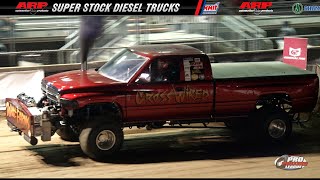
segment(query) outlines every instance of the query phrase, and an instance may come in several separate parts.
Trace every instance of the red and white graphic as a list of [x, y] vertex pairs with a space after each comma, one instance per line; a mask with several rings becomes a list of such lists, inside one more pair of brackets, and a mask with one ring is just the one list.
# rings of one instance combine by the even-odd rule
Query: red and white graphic
[[239, 8], [239, 12], [251, 12], [258, 15], [259, 14], [263, 12], [269, 13], [267, 12], [273, 12], [273, 10], [272, 9], [268, 9], [272, 7], [272, 2], [242, 2], [242, 3]]
[[307, 166], [308, 164], [308, 163], [305, 158], [301, 156], [287, 155], [282, 155], [282, 156], [276, 159], [274, 163], [275, 164], [277, 168], [285, 170], [294, 170], [301, 169]]
[[19, 2], [17, 6], [16, 5], [16, 9], [43, 9], [48, 6], [48, 3], [46, 2]]
[[19, 2], [16, 7], [15, 12], [31, 12], [29, 13], [34, 14], [38, 12], [47, 12], [50, 10], [44, 9], [48, 6], [48, 2]]
[[299, 38], [289, 37], [285, 37], [284, 40], [283, 58], [283, 62], [294, 66], [305, 70], [307, 65], [307, 47], [308, 39], [306, 38]]
[[263, 10], [261, 9], [266, 9], [272, 6], [272, 2], [242, 2], [241, 6], [240, 4], [240, 9], [259, 9]]
[[289, 55], [292, 56], [300, 56], [301, 54], [301, 48], [295, 49], [291, 47], [289, 47]]

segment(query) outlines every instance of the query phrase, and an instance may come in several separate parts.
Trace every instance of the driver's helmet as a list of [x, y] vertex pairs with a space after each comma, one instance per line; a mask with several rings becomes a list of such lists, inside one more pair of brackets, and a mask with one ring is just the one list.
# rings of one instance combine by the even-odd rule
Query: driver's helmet
[[161, 59], [159, 59], [158, 62], [158, 67], [160, 70], [164, 70], [168, 69], [169, 64], [167, 60]]

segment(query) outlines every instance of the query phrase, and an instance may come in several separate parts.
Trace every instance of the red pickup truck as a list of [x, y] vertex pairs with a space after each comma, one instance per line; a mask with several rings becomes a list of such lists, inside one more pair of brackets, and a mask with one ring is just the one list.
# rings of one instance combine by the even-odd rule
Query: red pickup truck
[[89, 157], [96, 159], [102, 158], [120, 150], [124, 140], [123, 127], [158, 127], [180, 125], [195, 123], [203, 123], [223, 121], [229, 124], [236, 122], [250, 122], [244, 131], [248, 131], [248, 128], [258, 130], [253, 135], [265, 140], [276, 142], [286, 140], [292, 132], [292, 122], [298, 119], [297, 113], [306, 112], [311, 112], [315, 107], [318, 97], [319, 79], [315, 73], [297, 68], [280, 62], [217, 63], [211, 63], [207, 55], [201, 51], [192, 47], [184, 45], [139, 45], [124, 50], [98, 69], [78, 70], [60, 73], [46, 77], [42, 81], [43, 98], [39, 102], [35, 102], [33, 98], [22, 93], [15, 99], [6, 98], [6, 116], [8, 124], [12, 129], [19, 132], [32, 146], [38, 143], [36, 136], [41, 136], [41, 141], [50, 141], [53, 134], [57, 133], [62, 139], [72, 141], [79, 141], [82, 149]]

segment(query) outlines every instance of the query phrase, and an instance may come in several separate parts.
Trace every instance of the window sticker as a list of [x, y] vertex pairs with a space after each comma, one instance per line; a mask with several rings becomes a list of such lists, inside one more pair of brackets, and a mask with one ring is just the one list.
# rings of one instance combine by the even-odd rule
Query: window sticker
[[185, 79], [185, 81], [189, 81], [204, 80], [205, 78], [204, 72], [204, 68], [203, 63], [200, 58], [185, 58], [183, 61], [184, 65]]
[[185, 81], [191, 81], [191, 69], [190, 71], [191, 66], [190, 61], [192, 61], [192, 58], [185, 58], [183, 62], [184, 64]]
[[196, 62], [200, 62], [200, 58], [194, 58], [195, 63]]

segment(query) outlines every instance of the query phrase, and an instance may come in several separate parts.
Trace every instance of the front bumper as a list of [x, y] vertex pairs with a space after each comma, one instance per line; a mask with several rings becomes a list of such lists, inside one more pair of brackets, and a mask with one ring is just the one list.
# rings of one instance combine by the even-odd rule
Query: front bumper
[[24, 139], [32, 145], [36, 145], [38, 141], [36, 137], [40, 135], [42, 141], [51, 141], [51, 128], [52, 126], [49, 120], [49, 116], [48, 111], [42, 108], [33, 107], [29, 107], [24, 104], [21, 100], [17, 99], [7, 98], [6, 101], [6, 115], [7, 123], [11, 130], [17, 132], [21, 135], [23, 135]]

